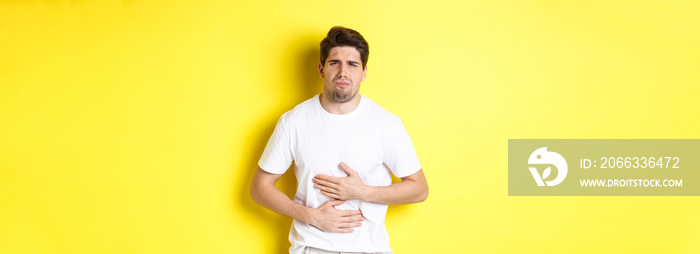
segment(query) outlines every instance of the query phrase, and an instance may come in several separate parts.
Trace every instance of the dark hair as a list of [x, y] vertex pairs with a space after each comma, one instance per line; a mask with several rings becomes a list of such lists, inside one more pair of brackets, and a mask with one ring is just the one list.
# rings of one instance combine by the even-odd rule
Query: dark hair
[[368, 59], [369, 51], [369, 47], [367, 42], [360, 33], [354, 30], [340, 26], [334, 26], [329, 31], [326, 37], [320, 42], [320, 58], [321, 64], [325, 65], [329, 52], [333, 47], [346, 46], [351, 46], [355, 48], [359, 51], [363, 67], [365, 69]]

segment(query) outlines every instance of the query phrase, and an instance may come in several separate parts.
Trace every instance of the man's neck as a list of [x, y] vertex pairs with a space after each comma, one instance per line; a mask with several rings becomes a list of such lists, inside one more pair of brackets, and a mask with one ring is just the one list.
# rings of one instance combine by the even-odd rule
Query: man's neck
[[361, 95], [359, 93], [353, 98], [349, 101], [344, 103], [340, 103], [331, 101], [323, 92], [319, 97], [321, 105], [326, 111], [332, 114], [342, 115], [347, 114], [354, 111], [359, 105], [361, 99]]

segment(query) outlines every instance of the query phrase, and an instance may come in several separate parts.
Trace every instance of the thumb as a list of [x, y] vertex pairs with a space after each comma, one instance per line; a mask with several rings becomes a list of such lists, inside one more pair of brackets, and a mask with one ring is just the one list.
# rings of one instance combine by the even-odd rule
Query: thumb
[[343, 162], [341, 162], [340, 165], [341, 169], [346, 173], [349, 175], [354, 175], [356, 172], [348, 166]]

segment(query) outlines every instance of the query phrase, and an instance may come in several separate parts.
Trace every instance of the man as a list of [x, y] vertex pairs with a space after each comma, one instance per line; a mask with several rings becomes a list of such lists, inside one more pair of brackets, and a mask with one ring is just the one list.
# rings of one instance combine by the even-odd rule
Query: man
[[[319, 76], [324, 79], [324, 88], [322, 93], [298, 105], [281, 116], [260, 160], [251, 187], [251, 195], [257, 203], [278, 213], [294, 218], [289, 237], [291, 244], [290, 253], [392, 253], [387, 232], [384, 223], [388, 204], [405, 204], [425, 201], [428, 194], [428, 186], [410, 138], [398, 117], [385, 110], [365, 96], [358, 94], [360, 84], [366, 77], [369, 50], [367, 42], [357, 31], [342, 27], [332, 27], [321, 43], [321, 60], [318, 66]], [[293, 162], [298, 185], [296, 194], [293, 201], [275, 187], [275, 183]], [[392, 184], [391, 172], [403, 180]]]

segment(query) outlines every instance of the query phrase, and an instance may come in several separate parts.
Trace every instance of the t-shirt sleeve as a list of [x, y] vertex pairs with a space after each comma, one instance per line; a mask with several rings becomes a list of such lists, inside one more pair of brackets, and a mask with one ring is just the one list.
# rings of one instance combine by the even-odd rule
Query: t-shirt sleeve
[[285, 121], [285, 114], [283, 114], [278, 121], [274, 130], [265, 148], [261, 158], [258, 163], [258, 166], [265, 171], [274, 174], [284, 174], [293, 161], [293, 157], [289, 130]]
[[400, 178], [412, 175], [422, 168], [416, 154], [412, 141], [400, 120], [398, 120], [387, 129], [384, 134], [383, 147], [383, 160], [385, 164], [392, 172], [395, 176]]

